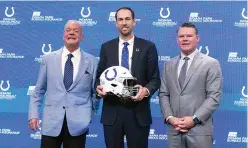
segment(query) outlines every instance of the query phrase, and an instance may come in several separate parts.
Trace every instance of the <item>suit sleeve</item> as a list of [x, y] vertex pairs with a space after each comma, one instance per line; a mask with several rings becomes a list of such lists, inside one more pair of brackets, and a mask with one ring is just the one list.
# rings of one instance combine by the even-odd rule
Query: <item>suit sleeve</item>
[[29, 108], [29, 115], [28, 120], [36, 118], [36, 119], [40, 119], [39, 116], [39, 114], [40, 108], [43, 102], [43, 98], [45, 93], [46, 93], [47, 85], [47, 67], [46, 62], [44, 57], [43, 57], [41, 62], [40, 67], [38, 78], [35, 89], [34, 90], [31, 95], [30, 99]]
[[219, 62], [216, 59], [210, 67], [207, 75], [206, 84], [206, 91], [207, 97], [206, 99], [200, 107], [196, 110], [195, 114], [198, 118], [198, 119], [204, 123], [212, 114], [217, 108], [219, 106], [222, 90], [222, 74]]
[[150, 94], [151, 97], [157, 90], [160, 86], [160, 79], [159, 72], [158, 61], [158, 57], [157, 50], [155, 44], [152, 44], [149, 48], [147, 57], [148, 57], [147, 63], [148, 73], [148, 81], [149, 81], [147, 85], [145, 87], [149, 90]]
[[99, 99], [97, 99], [96, 95], [96, 91], [94, 86], [96, 79], [97, 68], [98, 64], [98, 60], [95, 58], [94, 57], [93, 64], [93, 75], [92, 90], [92, 108], [94, 113], [98, 113], [97, 112], [99, 108]]
[[[102, 73], [106, 68], [106, 59], [107, 61], [106, 54], [104, 49], [104, 45], [102, 45], [101, 48], [100, 54], [100, 58], [97, 69], [96, 73], [95, 88], [95, 90], [97, 86], [100, 85], [100, 77]], [[97, 96], [97, 98], [101, 98], [99, 97]]]
[[173, 116], [173, 114], [172, 110], [170, 106], [170, 92], [167, 85], [167, 79], [166, 81], [167, 71], [167, 66], [165, 63], [164, 68], [164, 70], [162, 75], [161, 78], [161, 85], [159, 91], [159, 100], [161, 109], [162, 111], [164, 121], [165, 120], [170, 116]]

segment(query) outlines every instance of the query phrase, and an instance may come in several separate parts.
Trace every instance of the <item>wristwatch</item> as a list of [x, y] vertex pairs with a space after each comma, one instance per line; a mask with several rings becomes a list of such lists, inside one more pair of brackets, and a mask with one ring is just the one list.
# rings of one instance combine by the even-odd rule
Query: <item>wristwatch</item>
[[199, 124], [200, 122], [200, 121], [195, 114], [194, 116], [193, 114], [193, 120], [195, 124]]

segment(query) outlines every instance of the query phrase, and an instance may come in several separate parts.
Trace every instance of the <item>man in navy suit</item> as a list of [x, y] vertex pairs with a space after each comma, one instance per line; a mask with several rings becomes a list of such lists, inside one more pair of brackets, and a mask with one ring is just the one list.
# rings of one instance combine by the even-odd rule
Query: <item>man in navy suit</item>
[[[43, 56], [40, 68], [40, 71], [35, 89], [30, 98], [29, 113], [29, 125], [31, 129], [36, 130], [39, 126], [39, 111], [42, 104], [44, 105], [42, 120], [42, 131], [41, 148], [61, 148], [62, 142], [64, 148], [84, 148], [85, 146], [86, 135], [88, 131], [88, 126], [91, 120], [94, 108], [96, 109], [97, 102], [95, 96], [94, 80], [98, 61], [96, 58], [80, 49], [79, 44], [84, 38], [81, 26], [79, 22], [74, 20], [69, 20], [65, 26], [63, 39], [65, 44], [62, 48], [49, 54]], [[45, 95], [45, 100], [42, 99]]]
[[[103, 124], [105, 141], [107, 148], [124, 148], [124, 134], [126, 137], [128, 148], [148, 148], [148, 138], [150, 129], [150, 125], [152, 122], [150, 107], [150, 98], [159, 87], [160, 83], [157, 51], [154, 43], [134, 36], [133, 29], [136, 23], [134, 13], [132, 9], [128, 7], [123, 7], [118, 9], [115, 16], [116, 20], [116, 25], [120, 33], [120, 36], [103, 44], [101, 48], [99, 65], [98, 66], [95, 86], [98, 96], [103, 98], [103, 104], [101, 122]], [[123, 66], [130, 70], [132, 76], [137, 78], [137, 87], [139, 87], [139, 91], [136, 96], [129, 100], [123, 101], [123, 99], [116, 96], [107, 95], [103, 90], [103, 86], [101, 86], [99, 78], [103, 71], [112, 66]], [[125, 52], [127, 59], [125, 67], [123, 61], [125, 60], [123, 54]], [[124, 51], [125, 49], [129, 51]]]

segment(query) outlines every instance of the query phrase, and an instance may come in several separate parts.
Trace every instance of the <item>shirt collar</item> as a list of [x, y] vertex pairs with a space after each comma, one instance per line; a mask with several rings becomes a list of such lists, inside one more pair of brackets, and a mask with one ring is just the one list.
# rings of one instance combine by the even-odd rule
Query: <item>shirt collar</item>
[[[77, 49], [71, 53], [75, 59], [79, 59], [80, 57], [80, 48]], [[69, 54], [70, 54], [69, 50], [64, 46], [62, 53], [62, 57], [66, 58], [68, 55]]]
[[133, 36], [130, 40], [126, 41], [125, 41], [119, 37], [119, 44], [122, 45], [123, 45], [124, 42], [128, 42], [130, 46], [131, 45], [134, 43], [134, 34]]
[[[197, 52], [197, 49], [195, 49], [194, 52], [193, 51], [190, 55], [186, 56], [189, 57], [190, 60], [193, 60], [194, 57]], [[180, 59], [183, 60], [184, 58], [185, 57], [186, 57], [181, 51], [181, 54]]]

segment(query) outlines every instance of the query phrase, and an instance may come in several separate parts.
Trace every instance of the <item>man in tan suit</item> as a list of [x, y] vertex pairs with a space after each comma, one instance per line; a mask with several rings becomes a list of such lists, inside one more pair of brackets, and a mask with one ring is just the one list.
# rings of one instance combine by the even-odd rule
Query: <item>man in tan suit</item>
[[222, 75], [219, 62], [215, 59], [201, 53], [196, 50], [196, 46], [200, 39], [197, 29], [194, 24], [188, 23], [183, 23], [177, 31], [177, 42], [181, 50], [181, 54], [167, 62], [164, 67], [161, 82], [159, 97], [160, 104], [165, 122], [168, 126], [168, 148], [211, 148], [213, 141], [213, 128], [212, 115], [215, 110], [219, 106], [220, 98], [222, 91]]

